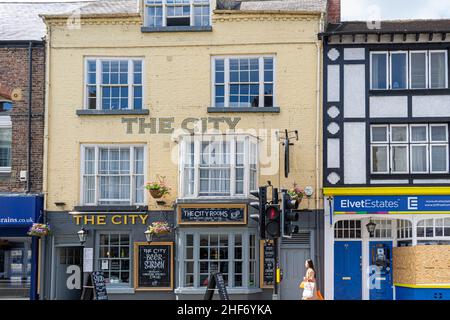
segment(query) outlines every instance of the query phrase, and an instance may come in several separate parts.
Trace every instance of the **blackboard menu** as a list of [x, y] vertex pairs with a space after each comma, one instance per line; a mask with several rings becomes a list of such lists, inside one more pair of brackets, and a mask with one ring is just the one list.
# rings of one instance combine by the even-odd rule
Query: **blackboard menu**
[[150, 243], [144, 242], [142, 243], [135, 243], [135, 248], [134, 252], [135, 260], [135, 288], [143, 290], [169, 290], [173, 289], [173, 242], [152, 242]]
[[229, 300], [229, 296], [227, 291], [225, 282], [223, 276], [223, 274], [218, 272], [214, 272], [212, 273], [211, 273], [208, 281], [208, 285], [205, 293], [204, 300], [212, 300], [213, 298], [214, 292], [216, 287], [218, 290], [219, 296], [221, 300]]
[[179, 205], [178, 210], [178, 224], [183, 224], [247, 224], [246, 209], [246, 204], [238, 205], [223, 205], [211, 204], [209, 205]]
[[94, 288], [95, 294], [95, 299], [98, 300], [108, 300], [108, 296], [107, 295], [105, 279], [103, 273], [104, 272], [94, 271], [96, 272], [92, 272], [92, 280]]
[[269, 241], [261, 240], [260, 243], [260, 280], [261, 288], [271, 288], [274, 283], [275, 266], [274, 253], [274, 248], [273, 241]]

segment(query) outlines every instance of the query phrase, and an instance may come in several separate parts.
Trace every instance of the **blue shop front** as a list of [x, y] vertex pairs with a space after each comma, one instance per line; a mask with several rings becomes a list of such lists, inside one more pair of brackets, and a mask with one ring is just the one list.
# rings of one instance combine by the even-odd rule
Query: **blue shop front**
[[43, 195], [7, 194], [0, 194], [0, 299], [27, 299], [34, 300], [38, 299], [37, 292], [39, 241], [36, 237], [31, 237], [26, 234], [34, 222], [41, 222], [43, 214]]

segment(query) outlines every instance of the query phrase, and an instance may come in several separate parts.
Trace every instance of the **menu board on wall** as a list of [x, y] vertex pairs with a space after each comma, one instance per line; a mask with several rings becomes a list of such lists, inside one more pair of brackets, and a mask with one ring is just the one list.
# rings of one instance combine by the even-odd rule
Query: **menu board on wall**
[[275, 269], [274, 248], [273, 241], [260, 240], [260, 288], [273, 288], [274, 280]]
[[146, 242], [134, 243], [134, 286], [136, 290], [152, 290], [156, 291], [160, 290], [164, 291], [173, 289], [173, 242], [154, 242], [148, 243]]
[[193, 225], [204, 224], [247, 224], [247, 204], [194, 204], [186, 205], [180, 204], [177, 209], [178, 213], [178, 224], [189, 224]]

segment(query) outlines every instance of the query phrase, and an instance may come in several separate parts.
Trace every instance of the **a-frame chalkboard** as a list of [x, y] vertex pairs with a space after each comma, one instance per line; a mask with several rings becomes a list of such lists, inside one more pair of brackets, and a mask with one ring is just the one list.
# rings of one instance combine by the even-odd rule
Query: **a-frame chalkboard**
[[105, 279], [103, 273], [103, 272], [96, 271], [88, 274], [86, 283], [83, 287], [82, 295], [81, 296], [81, 300], [108, 300], [108, 295], [107, 295]]
[[204, 300], [212, 300], [216, 287], [217, 287], [220, 299], [223, 300], [230, 300], [228, 294], [225, 283], [222, 273], [218, 272], [215, 272], [211, 273], [208, 281], [208, 285], [205, 293]]

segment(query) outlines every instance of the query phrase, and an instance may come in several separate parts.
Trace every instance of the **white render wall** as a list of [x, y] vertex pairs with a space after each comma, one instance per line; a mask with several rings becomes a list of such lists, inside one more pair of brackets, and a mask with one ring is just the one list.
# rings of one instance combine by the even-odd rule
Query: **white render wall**
[[354, 122], [356, 123], [344, 123], [344, 182], [346, 184], [366, 184], [366, 124], [364, 123]]
[[340, 66], [338, 65], [330, 65], [329, 64], [328, 69], [327, 93], [328, 102], [339, 102], [340, 100]]
[[328, 139], [327, 146], [327, 164], [328, 168], [340, 168], [340, 139], [336, 139], [332, 138], [334, 139]]
[[361, 60], [365, 60], [365, 48], [345, 48], [344, 51], [344, 60], [348, 61]]
[[397, 96], [375, 97], [371, 96], [370, 99], [370, 118], [389, 118], [393, 117], [400, 118], [408, 116], [408, 98], [405, 96]]
[[442, 95], [440, 96], [413, 96], [412, 101], [412, 117], [450, 117], [450, 95]]
[[344, 65], [344, 118], [364, 118], [366, 115], [365, 108], [366, 104], [365, 65], [361, 65]]

